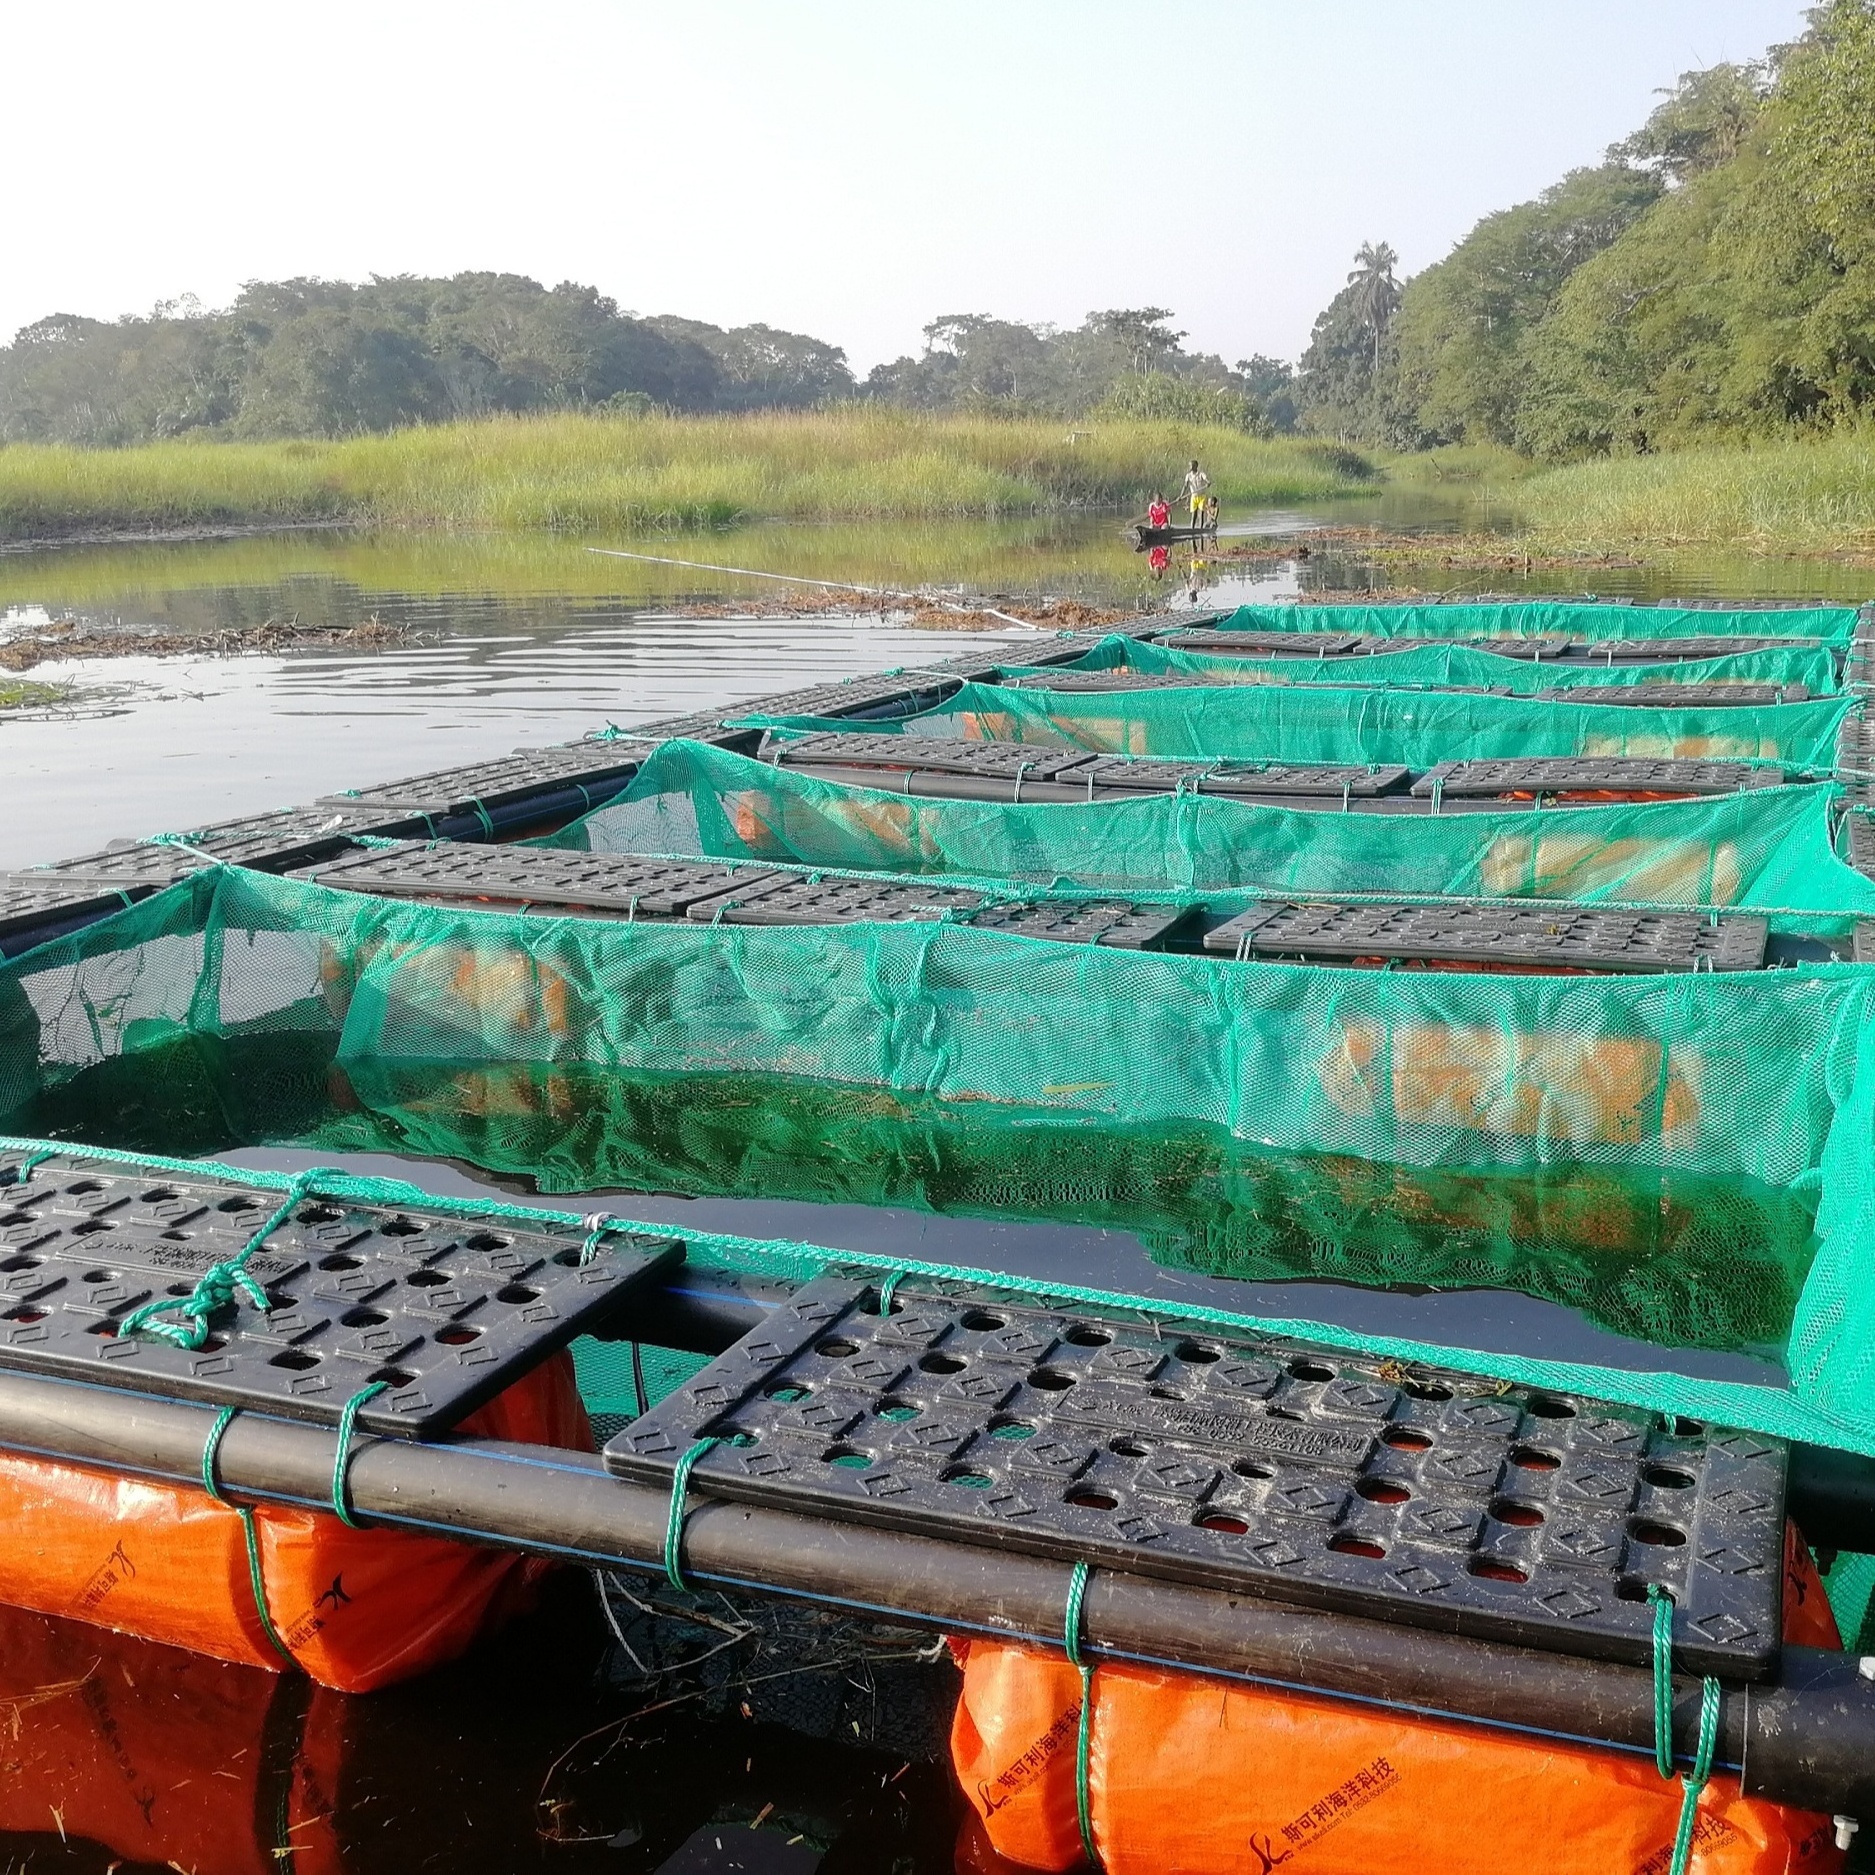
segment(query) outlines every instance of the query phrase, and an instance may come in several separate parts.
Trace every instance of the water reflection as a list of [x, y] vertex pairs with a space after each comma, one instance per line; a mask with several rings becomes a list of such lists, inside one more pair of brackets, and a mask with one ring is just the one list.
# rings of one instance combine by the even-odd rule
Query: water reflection
[[1044, 1283], [1064, 1281], [1512, 1352], [1772, 1381], [1814, 1246], [1814, 1198], [1744, 1180], [1584, 1165], [1507, 1172], [1399, 1168], [1341, 1155], [1272, 1152], [1200, 1123], [1127, 1125], [773, 1076], [361, 1059], [338, 1064], [330, 1034], [300, 1031], [226, 1042], [195, 1035], [97, 1064], [0, 1121], [7, 1131], [204, 1157], [249, 1148], [304, 1147], [307, 1163], [393, 1156], [420, 1184], [439, 1161], [524, 1192], [609, 1195], [618, 1210], [657, 1221], [996, 1269]]
[[6, 1867], [84, 1871], [176, 1870], [188, 1875], [395, 1875], [436, 1867], [493, 1875], [534, 1868], [635, 1875], [932, 1873], [950, 1868], [961, 1806], [942, 1758], [953, 1672], [918, 1633], [859, 1626], [810, 1612], [708, 1596], [685, 1606], [637, 1578], [613, 1578], [614, 1631], [602, 1619], [593, 1577], [571, 1568], [557, 1576], [540, 1609], [464, 1662], [408, 1685], [360, 1698], [46, 1615], [0, 1608], [0, 1855]]

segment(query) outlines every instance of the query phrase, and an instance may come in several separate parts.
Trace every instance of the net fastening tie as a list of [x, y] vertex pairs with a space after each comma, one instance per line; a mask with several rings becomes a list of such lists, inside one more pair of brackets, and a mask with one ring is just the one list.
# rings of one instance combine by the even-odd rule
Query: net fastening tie
[[27, 1184], [38, 1166], [59, 1155], [57, 1148], [35, 1150], [27, 1154], [17, 1167], [13, 1168], [11, 1176], [6, 1183], [16, 1186]]
[[878, 1315], [883, 1318], [890, 1314], [895, 1293], [906, 1272], [901, 1270], [892, 1272], [880, 1283], [878, 1291]]
[[596, 1256], [604, 1237], [609, 1233], [627, 1229], [626, 1221], [604, 1213], [589, 1214], [582, 1220], [587, 1233], [580, 1248], [578, 1260], [580, 1268], [589, 1265]]
[[268, 1606], [255, 1512], [251, 1507], [232, 1503], [221, 1491], [216, 1473], [216, 1462], [222, 1439], [240, 1409], [231, 1404], [221, 1410], [211, 1428], [204, 1445], [201, 1469], [203, 1488], [212, 1501], [234, 1511], [242, 1521], [252, 1594], [258, 1619], [268, 1642], [289, 1668], [297, 1668], [298, 1663], [275, 1626]]
[[217, 867], [228, 866], [230, 862], [193, 844], [195, 836], [169, 833], [163, 833], [145, 837], [140, 844], [173, 848], [184, 852], [210, 866]]
[[475, 814], [486, 840], [493, 842], [496, 838], [496, 829], [490, 813], [479, 798], [473, 798], [468, 804]]
[[[313, 1167], [293, 1176], [280, 1203], [235, 1256], [217, 1262], [204, 1271], [187, 1298], [151, 1300], [124, 1317], [115, 1330], [117, 1337], [148, 1333], [191, 1351], [199, 1350], [208, 1336], [210, 1316], [241, 1294], [263, 1314], [270, 1307], [266, 1293], [245, 1267], [252, 1255], [313, 1191], [317, 1180], [341, 1176], [329, 1167]], [[172, 1314], [185, 1318], [181, 1324], [161, 1319]]]
[[388, 1382], [376, 1381], [364, 1386], [348, 1400], [341, 1411], [332, 1483], [332, 1502], [334, 1511], [342, 1523], [353, 1529], [361, 1529], [348, 1499], [348, 1473], [355, 1423], [358, 1412], [368, 1401], [387, 1390]]
[[[1722, 1687], [1715, 1677], [1703, 1679], [1698, 1733], [1692, 1771], [1683, 1781], [1682, 1803], [1668, 1875], [1687, 1875], [1691, 1860], [1699, 1797], [1710, 1777], [1718, 1739]], [[1671, 1730], [1673, 1701], [1671, 1656], [1673, 1601], [1659, 1583], [1648, 1584], [1648, 1597], [1653, 1606], [1653, 1677], [1656, 1768], [1663, 1779], [1670, 1780], [1674, 1774]]]
[[663, 1553], [663, 1561], [666, 1578], [673, 1588], [682, 1593], [691, 1592], [683, 1576], [681, 1552], [684, 1520], [684, 1502], [690, 1473], [696, 1462], [723, 1441], [719, 1437], [707, 1436], [698, 1440], [679, 1460], [673, 1476]]
[[1084, 1856], [1095, 1869], [1103, 1866], [1093, 1835], [1089, 1778], [1092, 1710], [1095, 1666], [1082, 1655], [1081, 1642], [1084, 1602], [1091, 1571], [1086, 1561], [1078, 1561], [1071, 1574], [1064, 1612], [1064, 1646], [1067, 1658], [1079, 1673], [1081, 1690], [1075, 1763], [1077, 1820]]

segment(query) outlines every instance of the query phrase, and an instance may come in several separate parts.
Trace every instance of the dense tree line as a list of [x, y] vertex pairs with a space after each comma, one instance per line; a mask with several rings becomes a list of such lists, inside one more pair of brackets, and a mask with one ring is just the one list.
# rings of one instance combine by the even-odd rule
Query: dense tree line
[[110, 446], [196, 432], [247, 437], [338, 435], [494, 413], [564, 408], [718, 410], [811, 405], [856, 391], [843, 351], [817, 339], [756, 324], [729, 330], [684, 318], [633, 318], [592, 288], [568, 283], [549, 289], [515, 274], [462, 274], [450, 279], [380, 278], [362, 285], [307, 279], [249, 285], [226, 311], [205, 311], [190, 300], [162, 306], [147, 317], [108, 322], [60, 314], [25, 328], [0, 354], [0, 441], [39, 440]]
[[1305, 429], [1404, 449], [1451, 441], [1500, 443], [1543, 457], [1645, 451], [1703, 438], [1738, 437], [1860, 419], [1875, 401], [1875, 0], [1830, 0], [1812, 11], [1805, 36], [1753, 65], [1724, 65], [1684, 76], [1641, 130], [1529, 202], [1484, 218], [1444, 261], [1401, 283], [1386, 245], [1364, 247], [1348, 283], [1318, 319], [1295, 386]]

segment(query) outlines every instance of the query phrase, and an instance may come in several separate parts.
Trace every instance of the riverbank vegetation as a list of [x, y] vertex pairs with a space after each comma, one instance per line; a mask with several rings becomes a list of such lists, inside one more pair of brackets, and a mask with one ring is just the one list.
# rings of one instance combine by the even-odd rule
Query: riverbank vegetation
[[1233, 505], [1326, 499], [1371, 485], [1376, 473], [1366, 455], [1323, 440], [1258, 438], [1239, 430], [1127, 417], [1068, 430], [1058, 422], [914, 413], [866, 404], [828, 410], [723, 416], [569, 413], [424, 426], [347, 439], [241, 443], [183, 440], [108, 450], [41, 444], [0, 449], [0, 539], [331, 521], [451, 528], [540, 529], [571, 533], [721, 526], [761, 517], [799, 520], [1004, 515], [1135, 505], [1156, 489], [1175, 490], [1189, 458], [1202, 455], [1220, 499]]

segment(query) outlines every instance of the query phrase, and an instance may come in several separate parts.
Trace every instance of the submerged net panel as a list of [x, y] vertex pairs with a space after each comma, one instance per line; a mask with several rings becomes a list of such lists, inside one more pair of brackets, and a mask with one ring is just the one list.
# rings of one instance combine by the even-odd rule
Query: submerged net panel
[[[899, 734], [1028, 742], [1135, 756], [1279, 761], [1398, 763], [1423, 769], [1450, 760], [1546, 756], [1628, 756], [1779, 761], [1799, 767], [1831, 767], [1843, 718], [1856, 704], [1848, 696], [1772, 706], [1631, 709], [1498, 696], [1352, 687], [1234, 686], [1076, 693], [970, 683], [937, 708], [867, 727]], [[835, 719], [752, 717], [732, 719], [737, 725], [828, 731], [843, 727]]]
[[1729, 683], [1804, 685], [1814, 697], [1839, 692], [1835, 655], [1824, 646], [1784, 646], [1679, 662], [1600, 665], [1510, 657], [1459, 642], [1315, 660], [1214, 654], [1115, 636], [1105, 638], [1067, 666], [1007, 668], [1021, 675], [1046, 675], [1049, 670], [1129, 670], [1145, 674], [1189, 674], [1224, 682], [1255, 684], [1330, 683], [1344, 685], [1455, 685], [1506, 688], [1522, 696], [1554, 688]]
[[1246, 605], [1214, 622], [1219, 630], [1339, 632], [1381, 637], [1474, 638], [1563, 634], [1581, 638], [1642, 638], [1734, 636], [1815, 638], [1841, 648], [1853, 639], [1859, 611], [1851, 605], [1732, 610], [1532, 599], [1468, 604], [1312, 604]]
[[[1767, 1190], [1816, 1195], [1817, 1252], [1793, 1309], [1786, 1356], [1792, 1391], [1453, 1351], [1293, 1322], [1272, 1326], [1326, 1340], [1778, 1431], [1875, 1446], [1875, 1188], [1869, 1176], [1875, 1100], [1875, 970], [1846, 966], [1668, 979], [1409, 976], [1113, 951], [935, 924], [720, 929], [450, 910], [375, 900], [224, 868], [26, 955], [0, 972], [0, 1092], [13, 1112], [52, 1098], [83, 1074], [182, 1044], [315, 1050], [366, 1086], [393, 1067], [511, 1074], [760, 1074], [1064, 1126], [1207, 1129], [1270, 1154], [1319, 1154], [1343, 1166], [1338, 1191], [1262, 1178], [1258, 1214], [1303, 1235], [1349, 1208], [1490, 1213], [1514, 1176], [1590, 1168], [1632, 1191], [1648, 1174], [1749, 1181]], [[744, 1246], [753, 1267], [793, 1274], [830, 1254], [800, 1243]], [[1191, 1240], [1183, 1253], [1209, 1261], [1218, 1246]]]
[[1079, 886], [1102, 891], [1204, 890], [1626, 900], [1820, 914], [1803, 927], [1832, 930], [1852, 916], [1875, 916], [1875, 884], [1844, 863], [1831, 846], [1831, 786], [1791, 786], [1679, 801], [1477, 813], [1377, 815], [1249, 804], [1203, 793], [1023, 804], [920, 798], [828, 781], [704, 745], [672, 742], [661, 747], [622, 795], [539, 845], [579, 850], [791, 861], [808, 865]]

